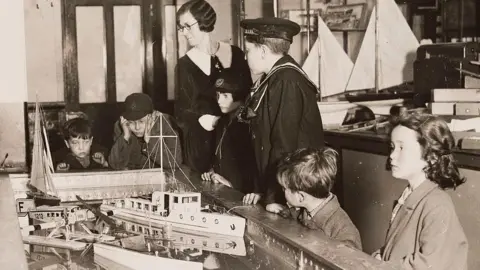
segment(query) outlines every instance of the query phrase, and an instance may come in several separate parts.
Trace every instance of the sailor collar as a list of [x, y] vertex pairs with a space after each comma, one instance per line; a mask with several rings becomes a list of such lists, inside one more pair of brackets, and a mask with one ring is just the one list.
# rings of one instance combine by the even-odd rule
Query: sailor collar
[[[212, 56], [202, 51], [195, 47], [190, 49], [186, 54], [192, 61], [202, 72], [208, 76], [211, 74], [211, 60]], [[231, 66], [232, 62], [232, 49], [231, 45], [223, 42], [219, 42], [219, 46], [218, 50], [215, 54], [218, 58], [223, 67], [227, 68]]]

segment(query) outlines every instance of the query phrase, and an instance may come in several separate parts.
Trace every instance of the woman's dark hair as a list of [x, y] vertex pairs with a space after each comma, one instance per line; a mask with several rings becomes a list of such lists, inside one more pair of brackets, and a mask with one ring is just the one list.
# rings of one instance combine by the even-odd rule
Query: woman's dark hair
[[459, 171], [452, 154], [452, 149], [455, 145], [455, 141], [451, 132], [446, 122], [438, 117], [429, 114], [415, 113], [402, 115], [394, 119], [393, 127], [401, 125], [415, 131], [417, 136], [417, 140], [421, 146], [423, 158], [428, 164], [424, 169], [428, 179], [438, 184], [443, 189], [453, 188], [453, 189], [466, 182], [465, 178], [460, 176]]
[[182, 5], [177, 12], [177, 18], [189, 11], [198, 23], [199, 29], [204, 32], [211, 32], [214, 30], [214, 26], [216, 22], [216, 12], [210, 4], [204, 0], [191, 0]]

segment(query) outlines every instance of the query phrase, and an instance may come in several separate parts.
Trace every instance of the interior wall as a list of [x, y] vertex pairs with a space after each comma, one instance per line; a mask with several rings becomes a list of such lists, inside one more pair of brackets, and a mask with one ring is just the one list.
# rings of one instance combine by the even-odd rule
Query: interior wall
[[0, 1], [0, 33], [2, 33], [2, 42], [0, 42], [0, 144], [0, 162], [3, 162], [5, 156], [8, 154], [6, 165], [13, 165], [24, 160], [24, 152], [25, 144], [24, 140], [23, 109], [23, 102], [27, 97], [27, 76], [25, 58], [25, 42], [24, 3], [21, 1]]

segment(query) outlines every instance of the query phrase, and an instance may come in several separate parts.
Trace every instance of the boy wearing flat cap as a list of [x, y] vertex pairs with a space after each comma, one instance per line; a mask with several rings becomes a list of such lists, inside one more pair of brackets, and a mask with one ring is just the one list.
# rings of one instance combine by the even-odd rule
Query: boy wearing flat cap
[[[167, 114], [154, 110], [152, 101], [148, 95], [141, 93], [133, 93], [127, 97], [124, 104], [125, 110], [119, 120], [115, 123], [114, 132], [114, 142], [109, 157], [109, 163], [111, 167], [118, 170], [151, 168], [163, 165], [163, 168], [170, 168], [182, 164], [182, 154], [176, 126], [173, 117]], [[163, 142], [163, 153], [161, 151], [160, 128], [162, 128]], [[163, 164], [160, 164], [161, 155], [163, 155]], [[159, 126], [162, 122], [162, 127]]]
[[285, 198], [281, 188], [276, 181], [276, 164], [283, 154], [295, 151], [300, 148], [308, 148], [321, 149], [324, 145], [324, 141], [321, 116], [317, 104], [317, 89], [297, 63], [288, 53], [293, 37], [301, 31], [299, 25], [289, 20], [278, 18], [261, 18], [242, 20], [241, 25], [245, 30], [245, 45], [247, 60], [253, 74], [262, 75], [253, 88], [249, 98], [239, 116], [241, 120], [249, 123], [257, 162], [261, 192], [248, 194], [244, 198], [244, 203], [255, 203], [263, 196], [265, 200], [267, 211], [278, 213], [284, 208]]
[[259, 188], [252, 185], [258, 182], [253, 180], [257, 177], [257, 171], [253, 147], [249, 133], [249, 126], [245, 123], [239, 122], [237, 116], [240, 106], [244, 104], [244, 101], [249, 92], [251, 86], [250, 81], [231, 69], [225, 69], [219, 75], [214, 85], [214, 89], [217, 95], [217, 101], [221, 111], [223, 114], [217, 124], [216, 129], [216, 147], [212, 170], [202, 174], [203, 181], [211, 181], [229, 186], [245, 193], [259, 192]]

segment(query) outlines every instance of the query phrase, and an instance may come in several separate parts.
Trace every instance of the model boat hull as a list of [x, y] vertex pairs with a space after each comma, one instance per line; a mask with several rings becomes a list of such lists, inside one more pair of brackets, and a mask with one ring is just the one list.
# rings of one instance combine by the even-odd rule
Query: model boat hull
[[[164, 258], [140, 253], [105, 244], [100, 244], [94, 243], [94, 251], [95, 261], [108, 269], [120, 269], [143, 270], [169, 269], [173, 270], [180, 269], [203, 270], [203, 264], [198, 262], [192, 262], [173, 259]], [[109, 264], [102, 265], [102, 262]]]
[[322, 118], [322, 122], [325, 128], [337, 128], [341, 126], [349, 109], [354, 108], [360, 106], [365, 106], [372, 110], [374, 114], [379, 115], [389, 115], [390, 108], [394, 105], [403, 104], [404, 99], [393, 99], [389, 100], [384, 100], [368, 101], [358, 102], [352, 103], [347, 101], [329, 102], [317, 102]]
[[[165, 173], [160, 169], [147, 169], [145, 170], [113, 171], [105, 171], [78, 173], [53, 173], [52, 179], [61, 202], [72, 202], [77, 201], [76, 194], [86, 200], [99, 200], [143, 195], [144, 194], [149, 194], [156, 190], [163, 190], [168, 181]], [[26, 198], [29, 190], [27, 186], [29, 178], [28, 174], [11, 174], [9, 176], [14, 193], [15, 198]]]
[[228, 214], [200, 212], [188, 212], [173, 210], [165, 217], [157, 214], [134, 210], [133, 209], [119, 208], [111, 205], [101, 204], [100, 210], [121, 219], [139, 224], [161, 228], [167, 224], [170, 224], [177, 228], [202, 232], [226, 235], [238, 237], [243, 237], [245, 229], [245, 219], [240, 217]]
[[235, 237], [209, 233], [203, 233], [173, 228], [171, 234], [167, 236], [162, 234], [164, 224], [161, 226], [150, 224], [141, 224], [118, 218], [112, 218], [121, 223], [125, 231], [144, 235], [152, 242], [162, 246], [170, 246], [175, 248], [190, 247], [214, 252], [240, 256], [246, 256], [246, 249], [243, 237]]

